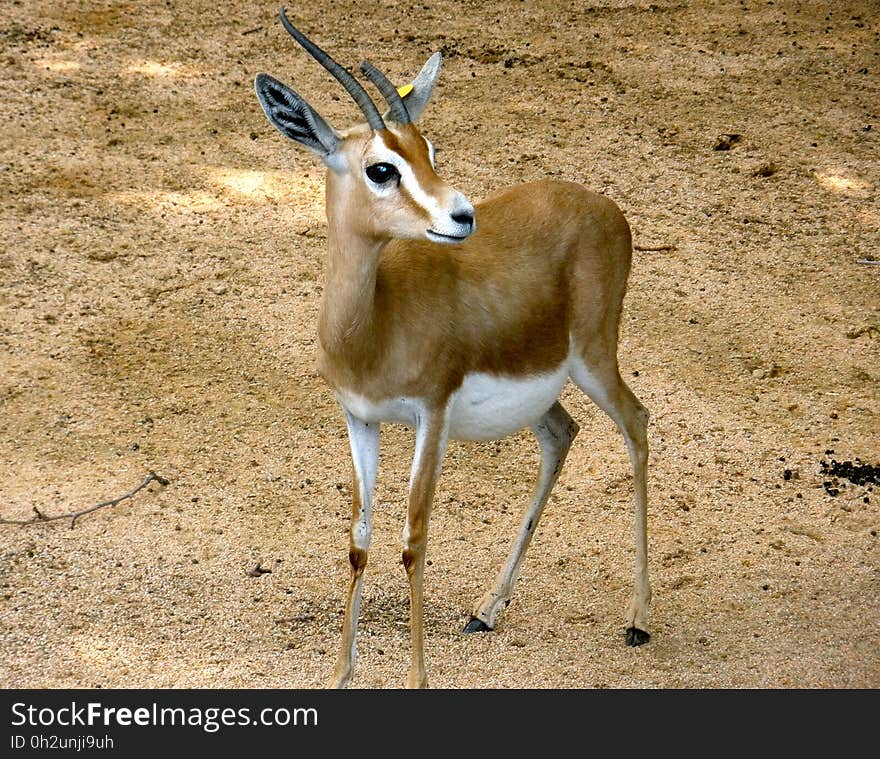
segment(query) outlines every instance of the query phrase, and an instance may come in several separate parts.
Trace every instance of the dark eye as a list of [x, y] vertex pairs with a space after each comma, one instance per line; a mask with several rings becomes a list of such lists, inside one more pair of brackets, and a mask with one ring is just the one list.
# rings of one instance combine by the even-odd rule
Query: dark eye
[[392, 164], [383, 162], [370, 165], [366, 168], [365, 172], [368, 178], [373, 182], [377, 184], [383, 184], [400, 177], [398, 170]]

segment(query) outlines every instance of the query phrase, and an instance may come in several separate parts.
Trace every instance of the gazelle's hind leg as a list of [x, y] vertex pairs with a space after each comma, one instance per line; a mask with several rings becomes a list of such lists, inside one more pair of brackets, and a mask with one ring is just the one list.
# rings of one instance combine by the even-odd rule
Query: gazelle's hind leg
[[648, 621], [648, 610], [651, 594], [647, 563], [647, 468], [648, 454], [647, 427], [649, 414], [620, 376], [616, 362], [598, 362], [588, 367], [586, 363], [577, 361], [572, 370], [572, 379], [590, 398], [593, 402], [609, 415], [623, 434], [629, 453], [633, 469], [635, 501], [635, 579], [634, 592], [627, 611], [626, 622], [626, 644], [636, 646], [649, 642], [650, 636]]
[[495, 617], [499, 610], [509, 602], [527, 549], [534, 534], [542, 512], [560, 472], [570, 446], [579, 428], [558, 401], [546, 414], [534, 425], [533, 430], [539, 442], [541, 453], [541, 465], [538, 481], [532, 501], [526, 509], [513, 547], [492, 589], [476, 602], [471, 619], [464, 628], [465, 633], [493, 630]]

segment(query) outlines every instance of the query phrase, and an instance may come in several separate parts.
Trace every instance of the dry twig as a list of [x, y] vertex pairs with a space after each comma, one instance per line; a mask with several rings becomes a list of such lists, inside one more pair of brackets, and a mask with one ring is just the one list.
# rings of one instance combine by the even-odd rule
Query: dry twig
[[165, 486], [169, 484], [168, 480], [151, 471], [147, 477], [135, 488], [122, 496], [93, 505], [79, 511], [54, 515], [45, 515], [34, 505], [33, 509], [35, 516], [26, 520], [15, 520], [0, 518], [0, 524], [6, 524], [27, 525], [67, 518], [71, 520], [70, 526], [72, 530], [77, 519], [82, 516], [108, 506], [114, 506], [132, 497], [152, 482], [156, 481], [161, 485]]
[[651, 252], [662, 251], [672, 251], [677, 249], [677, 246], [673, 244], [660, 244], [662, 245], [651, 246], [633, 245], [634, 249], [638, 251], [647, 251]]
[[856, 263], [860, 264], [869, 265], [876, 265], [880, 264], [880, 259], [856, 259]]

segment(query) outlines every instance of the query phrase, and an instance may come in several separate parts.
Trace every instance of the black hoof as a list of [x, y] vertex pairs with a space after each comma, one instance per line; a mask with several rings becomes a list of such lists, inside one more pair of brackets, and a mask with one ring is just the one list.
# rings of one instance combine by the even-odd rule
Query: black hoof
[[478, 618], [472, 617], [463, 629], [463, 633], [467, 634], [481, 632], [488, 632], [493, 630]]
[[634, 627], [631, 627], [626, 630], [626, 645], [633, 647], [639, 646], [648, 643], [650, 639], [650, 633], [647, 632]]

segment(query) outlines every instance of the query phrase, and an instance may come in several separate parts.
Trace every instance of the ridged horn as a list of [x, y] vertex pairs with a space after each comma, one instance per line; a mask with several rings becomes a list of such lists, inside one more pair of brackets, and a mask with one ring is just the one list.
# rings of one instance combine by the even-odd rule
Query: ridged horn
[[361, 84], [343, 67], [336, 62], [324, 51], [294, 27], [286, 17], [285, 8], [281, 7], [279, 15], [281, 22], [285, 29], [297, 42], [341, 84], [358, 106], [365, 116], [370, 127], [375, 131], [381, 131], [387, 128], [378, 109]]
[[397, 89], [380, 70], [367, 61], [360, 63], [360, 69], [374, 84], [388, 103], [392, 117], [400, 124], [411, 124], [411, 118], [404, 102]]

